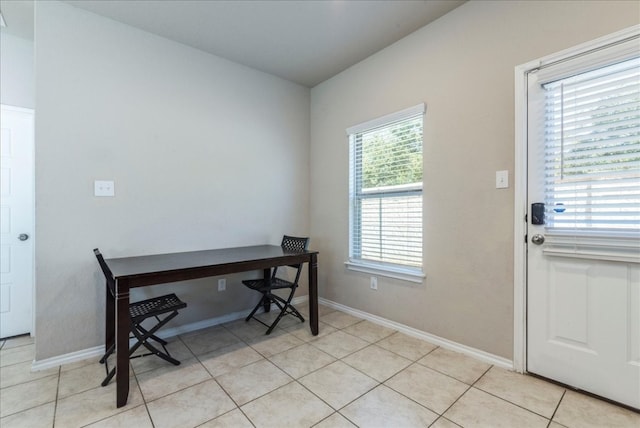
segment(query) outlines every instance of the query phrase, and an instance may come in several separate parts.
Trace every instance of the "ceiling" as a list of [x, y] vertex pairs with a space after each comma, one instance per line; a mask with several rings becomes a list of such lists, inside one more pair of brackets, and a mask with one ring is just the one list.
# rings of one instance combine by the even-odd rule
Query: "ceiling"
[[[292, 1], [270, 0], [255, 1], [236, 0], [232, 1], [210, 0], [66, 0], [68, 4], [141, 29], [195, 48], [309, 87], [328, 79], [463, 4], [464, 0], [297, 0]], [[27, 38], [33, 38], [33, 1], [0, 0], [0, 7], [8, 26], [2, 30]]]
[[9, 33], [26, 39], [33, 40], [34, 26], [34, 6], [32, 0], [18, 0], [16, 1], [0, 0], [0, 10], [6, 22], [7, 27], [2, 27], [1, 29], [2, 33]]

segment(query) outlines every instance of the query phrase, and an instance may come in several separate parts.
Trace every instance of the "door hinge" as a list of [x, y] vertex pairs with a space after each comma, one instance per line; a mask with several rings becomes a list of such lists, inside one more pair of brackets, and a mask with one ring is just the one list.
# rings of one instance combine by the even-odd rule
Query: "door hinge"
[[528, 222], [528, 214], [525, 214], [524, 219], [525, 222]]
[[525, 233], [524, 239], [524, 243], [527, 243], [527, 239], [528, 235], [526, 234]]

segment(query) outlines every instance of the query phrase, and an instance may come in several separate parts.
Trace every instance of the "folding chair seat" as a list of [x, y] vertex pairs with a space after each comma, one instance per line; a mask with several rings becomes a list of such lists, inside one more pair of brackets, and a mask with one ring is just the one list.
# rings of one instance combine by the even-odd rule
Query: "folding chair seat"
[[[155, 355], [175, 365], [179, 365], [180, 361], [174, 359], [166, 348], [167, 342], [154, 334], [172, 319], [177, 316], [180, 309], [186, 308], [187, 304], [179, 299], [174, 293], [131, 303], [129, 307], [130, 326], [132, 335], [129, 339], [136, 339], [135, 343], [129, 349], [129, 359]], [[98, 249], [94, 249], [94, 253], [105, 276], [109, 293], [115, 298], [115, 281], [111, 272], [103, 257]], [[100, 364], [104, 364], [107, 375], [101, 386], [106, 386], [115, 374], [115, 367], [109, 371], [108, 364], [108, 358], [115, 350], [115, 344], [112, 344], [100, 360]], [[142, 326], [143, 321], [155, 317], [156, 323], [150, 329]], [[132, 356], [140, 346], [144, 346], [149, 352]], [[163, 350], [159, 349], [150, 342], [151, 339], [161, 346]], [[161, 314], [166, 316], [160, 318]]]
[[[302, 269], [302, 264], [289, 265], [289, 267], [296, 269], [295, 279], [291, 281], [277, 277], [278, 268], [273, 268], [270, 278], [266, 282], [264, 278], [252, 280], [247, 280], [241, 281], [245, 286], [262, 294], [262, 298], [246, 318], [247, 323], [252, 318], [268, 327], [266, 334], [270, 334], [276, 326], [285, 315], [292, 315], [298, 318], [301, 322], [305, 321], [303, 317], [291, 303], [297, 288]], [[309, 237], [295, 237], [284, 235], [282, 240], [281, 247], [286, 251], [305, 251], [308, 247]], [[266, 307], [273, 303], [279, 308], [280, 312], [274, 321], [270, 325], [255, 317], [256, 312], [262, 307]], [[289, 295], [285, 298], [273, 293], [274, 290], [289, 289]]]

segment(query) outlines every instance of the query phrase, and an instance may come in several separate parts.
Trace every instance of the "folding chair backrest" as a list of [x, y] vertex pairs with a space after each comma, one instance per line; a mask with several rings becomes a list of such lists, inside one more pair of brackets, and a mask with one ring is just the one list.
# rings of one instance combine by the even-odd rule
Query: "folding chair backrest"
[[[284, 235], [282, 241], [281, 246], [285, 251], [296, 252], [300, 252], [304, 251], [308, 249], [309, 239], [308, 237], [296, 237]], [[298, 270], [297, 271], [294, 283], [297, 284], [301, 273], [302, 268], [302, 264], [297, 264], [288, 266]], [[272, 278], [276, 278], [277, 267], [273, 269]]]
[[99, 250], [96, 247], [93, 251], [97, 259], [100, 266], [105, 277], [108, 288], [111, 295], [115, 297], [115, 281], [112, 273]]

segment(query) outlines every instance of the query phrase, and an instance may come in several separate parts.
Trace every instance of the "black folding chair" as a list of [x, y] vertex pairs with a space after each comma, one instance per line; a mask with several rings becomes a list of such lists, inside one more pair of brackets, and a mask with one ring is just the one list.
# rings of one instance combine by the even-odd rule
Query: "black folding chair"
[[[178, 314], [178, 310], [185, 308], [187, 304], [181, 301], [174, 293], [129, 304], [129, 311], [132, 339], [136, 339], [135, 344], [129, 348], [129, 359], [151, 355], [155, 355], [175, 365], [179, 365], [180, 361], [174, 359], [166, 348], [167, 342], [154, 334]], [[98, 249], [93, 250], [96, 257], [106, 279], [106, 284], [111, 295], [115, 298], [115, 282], [112, 273]], [[100, 360], [100, 364], [104, 364], [107, 375], [101, 386], [106, 386], [115, 374], [115, 367], [109, 371], [108, 364], [108, 358], [115, 350], [115, 343], [109, 347], [104, 355]], [[158, 321], [152, 328], [148, 329], [142, 326], [142, 322], [153, 317]], [[132, 356], [140, 346], [144, 346], [149, 352]], [[151, 339], [161, 345], [164, 352], [152, 345], [149, 341]], [[164, 314], [168, 314], [163, 319], [159, 316]]]
[[[266, 282], [264, 278], [258, 279], [241, 281], [244, 285], [251, 289], [262, 293], [261, 299], [244, 321], [249, 321], [252, 317], [267, 327], [268, 327], [266, 334], [270, 334], [282, 318], [286, 315], [292, 315], [304, 322], [304, 319], [291, 303], [293, 297], [301, 274], [302, 264], [298, 264], [288, 266], [296, 269], [296, 274], [293, 282], [277, 277], [278, 267], [274, 268], [270, 278]], [[309, 237], [295, 237], [284, 235], [281, 246], [285, 251], [305, 251], [308, 247]], [[260, 307], [265, 307], [272, 304], [273, 303], [279, 308], [280, 312], [276, 318], [270, 325], [254, 316]], [[289, 296], [285, 298], [273, 293], [273, 290], [290, 289]]]

